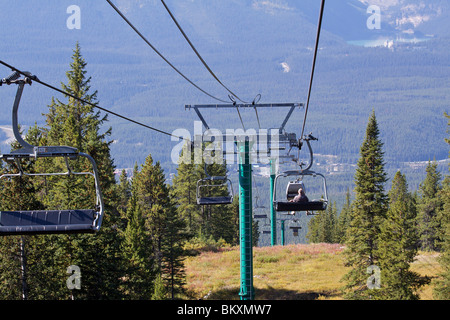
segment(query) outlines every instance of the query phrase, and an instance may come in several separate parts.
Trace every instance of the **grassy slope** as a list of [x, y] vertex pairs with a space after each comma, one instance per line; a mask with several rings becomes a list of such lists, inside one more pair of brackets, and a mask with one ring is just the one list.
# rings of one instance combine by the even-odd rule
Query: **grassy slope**
[[[347, 270], [344, 264], [343, 246], [336, 244], [313, 244], [309, 245], [295, 245], [258, 248], [254, 248], [254, 284], [256, 300], [298, 300], [321, 299], [343, 299], [340, 290], [343, 284], [340, 280]], [[239, 267], [239, 247], [219, 252], [206, 252], [186, 260], [187, 287], [193, 299], [234, 300], [238, 299], [240, 274]], [[413, 264], [412, 269], [424, 275], [434, 276], [440, 271], [436, 253], [421, 253]], [[432, 299], [432, 284], [421, 291], [421, 299]]]

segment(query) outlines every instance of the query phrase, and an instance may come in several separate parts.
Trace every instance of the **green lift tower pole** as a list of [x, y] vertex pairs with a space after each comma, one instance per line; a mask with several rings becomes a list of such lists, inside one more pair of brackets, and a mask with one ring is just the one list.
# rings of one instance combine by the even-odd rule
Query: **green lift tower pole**
[[277, 227], [276, 214], [273, 203], [273, 199], [275, 184], [274, 186], [276, 175], [276, 167], [275, 160], [273, 159], [271, 160], [270, 161], [270, 203], [271, 225], [271, 246], [276, 246], [277, 244]]
[[253, 275], [253, 259], [252, 236], [252, 166], [250, 162], [250, 143], [247, 139], [246, 142], [238, 143], [239, 153], [239, 189], [240, 193], [239, 202], [240, 238], [240, 264], [241, 282], [240, 293], [239, 293], [241, 300], [254, 300]]

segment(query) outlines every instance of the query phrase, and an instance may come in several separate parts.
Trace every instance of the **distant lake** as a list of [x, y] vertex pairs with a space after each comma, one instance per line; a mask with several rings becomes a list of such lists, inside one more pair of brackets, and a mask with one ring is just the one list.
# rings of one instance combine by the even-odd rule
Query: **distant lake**
[[389, 38], [384, 38], [368, 40], [359, 40], [347, 41], [348, 44], [359, 46], [368, 47], [387, 47], [391, 44], [402, 43], [418, 43], [426, 41], [427, 41], [433, 38], [430, 37], [423, 37], [419, 38], [399, 38], [395, 39]]

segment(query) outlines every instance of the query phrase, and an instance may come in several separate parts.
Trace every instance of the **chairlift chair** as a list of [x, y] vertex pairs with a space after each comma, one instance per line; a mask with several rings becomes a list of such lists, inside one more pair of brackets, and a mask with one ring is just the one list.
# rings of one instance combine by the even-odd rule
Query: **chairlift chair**
[[[228, 205], [232, 204], [234, 196], [233, 191], [232, 183], [230, 179], [226, 176], [210, 176], [207, 172], [205, 163], [205, 172], [208, 177], [201, 179], [197, 182], [197, 192], [196, 196], [198, 205]], [[210, 194], [211, 190], [215, 194], [211, 196]], [[222, 193], [226, 195], [222, 195]]]
[[280, 177], [289, 177], [291, 176], [302, 177], [302, 181], [305, 176], [320, 177], [323, 181], [323, 199], [314, 200], [310, 200], [310, 198], [308, 202], [289, 202], [292, 198], [293, 194], [298, 194], [298, 190], [300, 187], [304, 187], [304, 183], [299, 180], [291, 181], [288, 185], [286, 189], [285, 199], [277, 199], [277, 188], [275, 188], [273, 198], [274, 209], [278, 212], [319, 211], [325, 211], [327, 207], [328, 201], [326, 181], [325, 177], [322, 174], [308, 170], [301, 170], [297, 171], [288, 171], [278, 174], [275, 178], [275, 186], [277, 186], [277, 183]]
[[[93, 233], [97, 232], [101, 227], [104, 210], [103, 198], [101, 192], [97, 167], [94, 160], [90, 155], [80, 152], [75, 148], [64, 146], [34, 146], [29, 144], [23, 140], [20, 134], [18, 124], [18, 109], [23, 90], [25, 84], [30, 84], [34, 78], [28, 73], [24, 79], [19, 80], [20, 74], [16, 72], [6, 78], [1, 80], [1, 84], [18, 84], [18, 88], [13, 108], [12, 117], [13, 118], [12, 125], [15, 138], [22, 147], [7, 154], [1, 154], [0, 159], [10, 163], [14, 163], [18, 169], [18, 173], [6, 173], [0, 176], [0, 179], [13, 179], [25, 176], [33, 177], [40, 176], [53, 176], [88, 175], [94, 177], [96, 199], [95, 200], [95, 209], [42, 210], [24, 211], [0, 211], [0, 235], [19, 235], [52, 234]], [[37, 159], [40, 158], [63, 158], [66, 163], [67, 172], [41, 173], [25, 173], [19, 160], [24, 159]], [[81, 158], [87, 158], [92, 167], [92, 172], [73, 172], [68, 161]]]
[[[294, 212], [305, 211], [308, 213], [312, 211], [325, 211], [327, 207], [328, 201], [326, 178], [321, 174], [310, 170], [313, 164], [313, 153], [310, 141], [313, 140], [318, 140], [310, 134], [303, 139], [307, 144], [309, 152], [310, 158], [307, 168], [303, 169], [303, 163], [299, 163], [301, 169], [299, 170], [286, 171], [276, 175], [274, 183], [275, 186], [272, 199], [274, 207], [277, 212]], [[290, 202], [298, 193], [299, 187], [305, 188], [304, 177], [322, 178], [322, 198], [317, 200], [311, 200], [309, 195], [307, 194], [308, 198], [308, 202]], [[277, 187], [279, 179], [284, 177], [295, 177], [295, 180], [291, 181], [287, 184], [285, 197], [281, 199], [278, 198], [279, 194], [277, 194]], [[302, 143], [298, 143], [299, 150], [301, 149]]]
[[[294, 238], [299, 236], [299, 230], [303, 229], [302, 228], [299, 224], [299, 220], [297, 219], [293, 219], [289, 221], [289, 229], [292, 230]], [[291, 224], [293, 221], [294, 225]]]

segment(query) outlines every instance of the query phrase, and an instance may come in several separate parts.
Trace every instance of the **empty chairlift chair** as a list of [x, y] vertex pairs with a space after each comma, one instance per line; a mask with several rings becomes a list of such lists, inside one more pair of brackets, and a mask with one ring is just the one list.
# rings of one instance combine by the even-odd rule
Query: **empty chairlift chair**
[[[1, 154], [0, 159], [16, 166], [18, 173], [4, 173], [0, 178], [5, 180], [16, 179], [26, 176], [30, 177], [61, 176], [77, 175], [82, 176], [92, 176], [94, 180], [95, 190], [95, 207], [91, 209], [40, 210], [26, 211], [0, 211], [0, 235], [18, 235], [51, 234], [93, 233], [99, 230], [101, 226], [103, 216], [104, 208], [97, 167], [94, 160], [90, 155], [79, 152], [75, 148], [63, 146], [34, 146], [29, 144], [22, 139], [19, 131], [17, 114], [20, 100], [23, 90], [25, 84], [31, 84], [32, 76], [23, 78], [25, 79], [18, 80], [21, 75], [16, 72], [7, 78], [1, 80], [1, 84], [19, 84], [13, 108], [13, 121], [12, 125], [14, 134], [16, 139], [22, 147], [7, 154]], [[39, 173], [28, 173], [24, 171], [21, 162], [22, 159], [29, 160], [38, 159], [41, 158], [63, 158], [67, 169], [65, 172]], [[90, 163], [92, 168], [92, 172], [73, 172], [69, 164], [69, 160], [75, 160], [79, 158], [86, 158]]]
[[234, 196], [232, 184], [230, 179], [226, 176], [211, 176], [207, 173], [205, 164], [205, 171], [207, 178], [201, 179], [197, 182], [197, 205], [227, 205], [232, 204]]

